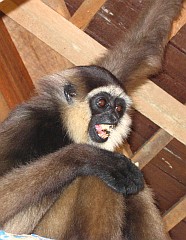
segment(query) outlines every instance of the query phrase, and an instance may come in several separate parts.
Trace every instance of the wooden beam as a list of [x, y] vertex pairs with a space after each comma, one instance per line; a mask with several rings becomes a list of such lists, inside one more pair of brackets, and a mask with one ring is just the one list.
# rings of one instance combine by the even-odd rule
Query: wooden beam
[[183, 143], [186, 144], [186, 107], [167, 93], [149, 80], [146, 84], [140, 86], [137, 91], [131, 93], [132, 98], [134, 103], [134, 107], [139, 111], [145, 116], [150, 119], [156, 124]]
[[176, 34], [186, 22], [186, 0], [183, 4], [183, 9], [180, 16], [178, 20], [173, 23], [172, 32], [170, 38], [174, 37]]
[[139, 168], [141, 169], [151, 160], [162, 150], [162, 148], [166, 146], [173, 138], [172, 136], [162, 129], [160, 129], [138, 150], [132, 158], [132, 160], [134, 163], [138, 163]]
[[42, 2], [44, 2], [46, 4], [61, 15], [65, 18], [67, 19], [71, 18], [71, 16], [68, 10], [64, 1], [65, 0], [42, 0]]
[[10, 37], [2, 20], [2, 18], [0, 18], [0, 77], [0, 91], [6, 101], [8, 106], [11, 108], [30, 97], [30, 95], [33, 90], [33, 84], [29, 75], [16, 49]]
[[94, 16], [97, 12], [102, 6], [106, 1], [107, 0], [85, 0], [70, 19], [71, 24], [72, 23], [79, 28], [83, 30], [86, 28]]
[[[106, 49], [83, 32], [70, 23], [40, 1], [34, 0], [29, 1], [21, 5], [14, 11], [17, 6], [13, 1], [7, 0], [6, 2], [0, 4], [0, 9], [14, 20], [38, 37], [40, 39], [64, 56], [76, 65], [86, 65], [94, 62], [96, 58], [106, 52]], [[152, 82], [148, 81], [148, 83], [141, 87], [133, 96], [137, 111], [138, 110], [143, 114], [180, 141], [186, 144], [186, 124], [184, 120], [186, 112], [185, 110], [185, 106], [181, 104]], [[156, 99], [161, 95], [161, 101]], [[150, 89], [151, 96], [149, 96], [149, 91]], [[186, 13], [185, 11], [183, 17]]]
[[167, 231], [169, 231], [181, 221], [186, 217], [186, 195], [183, 197], [174, 205], [164, 214], [163, 218], [165, 225]]
[[7, 104], [2, 94], [1, 93], [0, 91], [0, 122], [2, 122], [7, 116], [10, 111], [10, 109]]
[[[3, 16], [3, 20], [10, 35], [18, 51], [27, 70], [32, 79], [33, 83], [36, 84], [39, 79], [46, 75], [52, 74], [52, 73], [64, 70], [73, 66], [74, 65], [65, 58], [63, 56], [52, 49], [42, 41], [35, 36], [20, 25], [18, 24], [7, 16]], [[63, 1], [59, 0], [49, 1], [52, 5], [53, 9], [60, 14], [62, 11]], [[60, 9], [56, 1], [60, 2]]]
[[14, 2], [10, 0], [6, 0], [5, 2], [0, 3], [0, 10], [6, 14], [12, 19], [33, 34], [42, 41], [44, 42], [71, 62], [76, 65], [85, 65], [93, 63], [95, 59], [106, 52], [106, 48], [102, 46], [85, 33], [79, 29], [67, 20], [58, 14], [49, 7], [40, 1], [35, 0], [31, 0], [19, 6]]

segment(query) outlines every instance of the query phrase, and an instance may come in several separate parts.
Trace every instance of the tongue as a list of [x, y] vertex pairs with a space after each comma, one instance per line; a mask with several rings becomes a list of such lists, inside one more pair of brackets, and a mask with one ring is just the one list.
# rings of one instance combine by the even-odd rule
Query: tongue
[[108, 138], [108, 134], [106, 132], [102, 127], [102, 126], [98, 124], [99, 125], [95, 125], [96, 130], [99, 136], [104, 139]]
[[101, 133], [105, 133], [104, 132], [102, 129], [101, 125], [95, 125], [95, 127], [97, 131], [97, 132], [101, 134]]

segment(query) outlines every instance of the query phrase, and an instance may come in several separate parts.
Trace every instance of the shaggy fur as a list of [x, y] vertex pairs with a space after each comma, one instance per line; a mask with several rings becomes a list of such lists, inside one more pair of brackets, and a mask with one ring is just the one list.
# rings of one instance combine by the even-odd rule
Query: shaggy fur
[[[0, 182], [0, 223], [6, 231], [17, 233], [35, 233], [56, 239], [106, 240], [110, 239], [117, 240], [164, 240], [168, 239], [163, 226], [160, 215], [153, 202], [152, 194], [146, 185], [143, 190], [143, 178], [139, 170], [125, 157], [112, 151], [128, 134], [131, 122], [129, 114], [131, 102], [126, 93], [122, 90], [127, 83], [138, 79], [138, 85], [142, 84], [140, 80], [158, 72], [161, 66], [164, 50], [169, 36], [173, 20], [178, 16], [182, 5], [182, 0], [147, 0], [147, 6], [137, 22], [126, 35], [121, 38], [114, 48], [110, 50], [106, 56], [97, 60], [96, 64], [100, 66], [79, 67], [67, 70], [48, 77], [39, 83], [37, 96], [17, 107], [0, 127], [0, 171], [1, 175]], [[127, 107], [126, 111], [119, 123], [105, 143], [95, 143], [91, 141], [88, 132], [88, 128], [91, 117], [91, 111], [88, 103], [90, 98], [100, 91], [111, 92], [112, 97], [119, 95], [126, 100]]]

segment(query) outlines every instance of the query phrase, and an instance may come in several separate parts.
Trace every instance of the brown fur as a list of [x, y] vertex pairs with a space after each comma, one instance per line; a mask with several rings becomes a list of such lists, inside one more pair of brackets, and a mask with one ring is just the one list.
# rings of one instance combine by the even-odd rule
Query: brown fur
[[[139, 194], [125, 198], [120, 194], [112, 190], [100, 180], [94, 177], [81, 177], [73, 181], [77, 176], [77, 172], [80, 166], [85, 163], [83, 161], [85, 154], [91, 163], [99, 161], [100, 153], [95, 156], [95, 150], [82, 145], [78, 146], [80, 152], [75, 152], [76, 145], [71, 145], [61, 155], [60, 150], [53, 154], [50, 154], [26, 166], [12, 171], [0, 179], [0, 223], [3, 223], [5, 229], [19, 233], [27, 233], [34, 232], [43, 236], [59, 239], [94, 239], [101, 240], [105, 239], [122, 240], [164, 240], [168, 238], [164, 231], [159, 213], [154, 205], [151, 193], [147, 186]], [[137, 78], [143, 78], [158, 72], [161, 67], [161, 63], [165, 46], [171, 29], [172, 22], [177, 16], [181, 7], [181, 0], [153, 0], [147, 2], [147, 6], [139, 20], [126, 36], [122, 37], [120, 41], [115, 48], [104, 57], [96, 62], [100, 65], [109, 70], [125, 84], [126, 81]], [[10, 169], [11, 163], [7, 161], [8, 157], [7, 151], [11, 150], [12, 141], [3, 137], [3, 140], [0, 151], [1, 161], [1, 173]], [[72, 182], [70, 186], [62, 191], [58, 189], [55, 182]], [[5, 135], [12, 132], [15, 125], [19, 128], [19, 123], [14, 119], [8, 130], [5, 123]], [[26, 113], [23, 117], [29, 129], [29, 125], [35, 124], [26, 119]], [[65, 170], [62, 175], [60, 173], [56, 174], [58, 168], [64, 168]], [[64, 161], [74, 154], [74, 158], [69, 162]], [[78, 143], [85, 140], [77, 139]], [[104, 160], [104, 153], [100, 162]], [[26, 184], [29, 183], [29, 192]], [[51, 102], [50, 108], [54, 107]], [[53, 178], [49, 177], [48, 172]], [[34, 196], [32, 200], [32, 198], [32, 191]], [[15, 138], [13, 141], [19, 140]], [[26, 217], [27, 221], [23, 221]]]
[[180, 12], [180, 7], [183, 0], [157, 0], [155, 1], [151, 0], [147, 0], [146, 5], [139, 19], [131, 28], [126, 35], [121, 37], [115, 47], [109, 51], [109, 53], [101, 59], [98, 60], [98, 64], [104, 67], [113, 73], [117, 78], [122, 79], [125, 86], [133, 79], [139, 80], [137, 84], [141, 84], [141, 80], [153, 74], [157, 74], [160, 69], [162, 65], [162, 61], [166, 44], [170, 35], [172, 25], [173, 21], [177, 18]]
[[[70, 188], [66, 189], [65, 195], [63, 194], [46, 215], [46, 218], [43, 219], [35, 230], [35, 233], [40, 234], [58, 239], [102, 239], [122, 239], [122, 230], [124, 219], [123, 212], [125, 208], [123, 199], [122, 195], [118, 193], [113, 191], [109, 188], [100, 180], [94, 177], [83, 177], [77, 179]], [[55, 215], [60, 221], [55, 222], [55, 226], [53, 226], [52, 219]], [[80, 218], [79, 216], [84, 216]], [[63, 202], [66, 201], [66, 204]], [[53, 232], [53, 228], [55, 229]], [[65, 208], [64, 210], [63, 205]]]

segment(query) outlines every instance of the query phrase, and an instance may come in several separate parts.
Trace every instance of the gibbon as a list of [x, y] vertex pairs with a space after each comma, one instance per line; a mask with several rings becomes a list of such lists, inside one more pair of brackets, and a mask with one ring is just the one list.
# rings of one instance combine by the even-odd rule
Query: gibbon
[[93, 65], [76, 67], [51, 75], [39, 81], [36, 96], [32, 97], [29, 101], [18, 106], [0, 126], [0, 223], [4, 230], [14, 233], [21, 234], [35, 233], [42, 236], [55, 239], [106, 240], [163, 240], [168, 239], [159, 212], [154, 204], [151, 191], [144, 182], [142, 173], [127, 157], [115, 152], [116, 147], [125, 139], [130, 131], [131, 120], [130, 111], [132, 102], [125, 90], [126, 83], [140, 80], [158, 72], [161, 66], [164, 50], [170, 33], [173, 20], [179, 15], [182, 5], [182, 0], [155, 0], [147, 1], [147, 5], [138, 21], [124, 37], [104, 56], [96, 61]]

